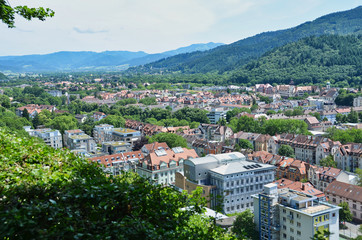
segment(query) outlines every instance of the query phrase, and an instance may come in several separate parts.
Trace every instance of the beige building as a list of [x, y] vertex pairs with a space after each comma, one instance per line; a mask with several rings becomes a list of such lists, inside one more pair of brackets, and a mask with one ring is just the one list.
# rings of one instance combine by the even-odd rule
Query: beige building
[[357, 222], [362, 222], [362, 187], [345, 183], [338, 181], [333, 181], [325, 190], [325, 194], [329, 199], [332, 204], [337, 205], [343, 202], [347, 202], [348, 204], [354, 220], [359, 221]]

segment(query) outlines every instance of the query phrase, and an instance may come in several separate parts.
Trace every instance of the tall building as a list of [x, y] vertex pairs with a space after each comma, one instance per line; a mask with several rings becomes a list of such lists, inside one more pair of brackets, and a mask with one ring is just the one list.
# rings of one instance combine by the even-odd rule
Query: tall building
[[29, 133], [30, 136], [38, 137], [44, 140], [45, 144], [52, 147], [56, 149], [58, 148], [62, 148], [63, 146], [62, 137], [61, 133], [57, 130], [49, 129], [51, 128], [39, 129], [31, 129], [31, 127], [29, 126], [24, 126], [25, 131]]
[[264, 186], [264, 192], [253, 196], [254, 200], [254, 216], [255, 222], [259, 231], [259, 239], [263, 240], [276, 239], [300, 240], [307, 239], [313, 239], [314, 234], [318, 231], [323, 231], [328, 230], [331, 234], [329, 240], [339, 240], [339, 211], [340, 207], [318, 200], [317, 197], [285, 188], [278, 190], [276, 184], [272, 183]]
[[248, 161], [244, 155], [238, 152], [234, 152], [225, 154], [211, 155], [204, 157], [186, 160], [184, 166], [184, 174], [187, 180], [192, 183], [197, 184], [204, 188], [204, 186], [214, 186], [212, 189], [211, 207], [214, 208], [220, 205], [220, 196], [222, 200], [223, 212], [227, 214], [231, 213], [240, 212], [253, 207], [253, 202], [251, 196], [252, 194], [256, 194], [262, 191], [264, 185], [274, 181], [274, 171], [275, 167], [270, 165]]
[[99, 124], [101, 125], [96, 125], [93, 130], [93, 133], [94, 139], [97, 144], [101, 144], [106, 141], [111, 141], [112, 137], [112, 134], [114, 127], [113, 125], [105, 124]]
[[66, 130], [64, 133], [64, 145], [71, 150], [82, 149], [88, 152], [95, 152], [96, 148], [96, 144], [92, 137], [91, 137], [83, 132], [83, 131], [79, 129], [74, 129], [76, 130]]

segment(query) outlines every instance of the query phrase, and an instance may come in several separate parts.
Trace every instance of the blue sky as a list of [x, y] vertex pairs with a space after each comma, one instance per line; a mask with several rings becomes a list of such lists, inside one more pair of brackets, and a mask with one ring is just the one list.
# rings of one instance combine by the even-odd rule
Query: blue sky
[[19, 18], [15, 19], [17, 28], [9, 29], [4, 24], [0, 24], [0, 56], [11, 55], [41, 54], [59, 51], [98, 51], [115, 50], [144, 51], [150, 53], [156, 53], [174, 49], [196, 43], [217, 42], [230, 43], [262, 32], [278, 30], [293, 27], [306, 21], [310, 21], [325, 14], [352, 9], [362, 4], [362, 0], [241, 0], [105, 0], [101, 1], [89, 0], [9, 0], [11, 5], [28, 4], [28, 6], [43, 6], [52, 8], [56, 12], [55, 17], [44, 22], [35, 20], [30, 22]]

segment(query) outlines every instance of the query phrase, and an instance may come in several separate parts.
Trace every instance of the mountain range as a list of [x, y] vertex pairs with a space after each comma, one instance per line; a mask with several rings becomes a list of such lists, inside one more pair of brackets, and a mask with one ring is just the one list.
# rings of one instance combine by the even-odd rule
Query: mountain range
[[141, 65], [179, 54], [187, 53], [197, 51], [204, 51], [223, 45], [223, 43], [215, 43], [211, 42], [204, 44], [193, 44], [189, 46], [180, 48], [173, 50], [155, 54], [149, 54], [141, 51], [137, 52], [123, 51], [106, 51], [98, 53], [89, 51], [75, 52], [70, 52], [66, 51], [53, 53], [49, 54], [39, 55], [9, 56], [0, 56], [0, 71], [25, 72], [63, 71], [76, 71], [99, 70], [124, 70], [131, 66]]
[[330, 14], [320, 17], [313, 21], [307, 22], [295, 27], [283, 30], [262, 33], [251, 37], [246, 38], [230, 44], [217, 47], [208, 51], [187, 53], [177, 55], [135, 68], [130, 70], [137, 72], [158, 72], [162, 70], [162, 72], [203, 73], [212, 72], [217, 73], [221, 73], [238, 69], [249, 62], [258, 58], [267, 52], [277, 47], [279, 47], [288, 43], [295, 42], [303, 38], [311, 36], [318, 36], [328, 34], [348, 35], [349, 34], [362, 34], [362, 6], [349, 10]]

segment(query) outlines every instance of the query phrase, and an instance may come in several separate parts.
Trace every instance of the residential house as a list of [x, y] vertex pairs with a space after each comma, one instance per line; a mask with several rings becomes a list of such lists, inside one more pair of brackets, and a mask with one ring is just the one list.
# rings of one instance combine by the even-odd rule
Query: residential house
[[83, 149], [88, 152], [95, 152], [96, 150], [96, 144], [92, 137], [91, 137], [83, 132], [83, 131], [79, 129], [74, 129], [76, 130], [66, 130], [63, 135], [64, 139], [64, 143], [65, 147], [69, 148], [70, 150]]
[[362, 143], [347, 143], [349, 144], [342, 145], [336, 152], [334, 156], [334, 158], [337, 164], [337, 167], [344, 170], [354, 172], [358, 168], [362, 169]]
[[344, 202], [348, 203], [350, 211], [351, 211], [353, 219], [358, 222], [362, 224], [362, 187], [338, 181], [332, 181], [325, 190], [325, 193], [328, 198], [332, 204], [337, 205], [343, 202]]
[[62, 148], [63, 146], [62, 140], [62, 136], [59, 130], [54, 130], [49, 128], [39, 129], [31, 129], [31, 126], [24, 126], [25, 131], [29, 133], [29, 135], [34, 137], [38, 137], [44, 140], [45, 144], [52, 147], [56, 149], [58, 148]]

